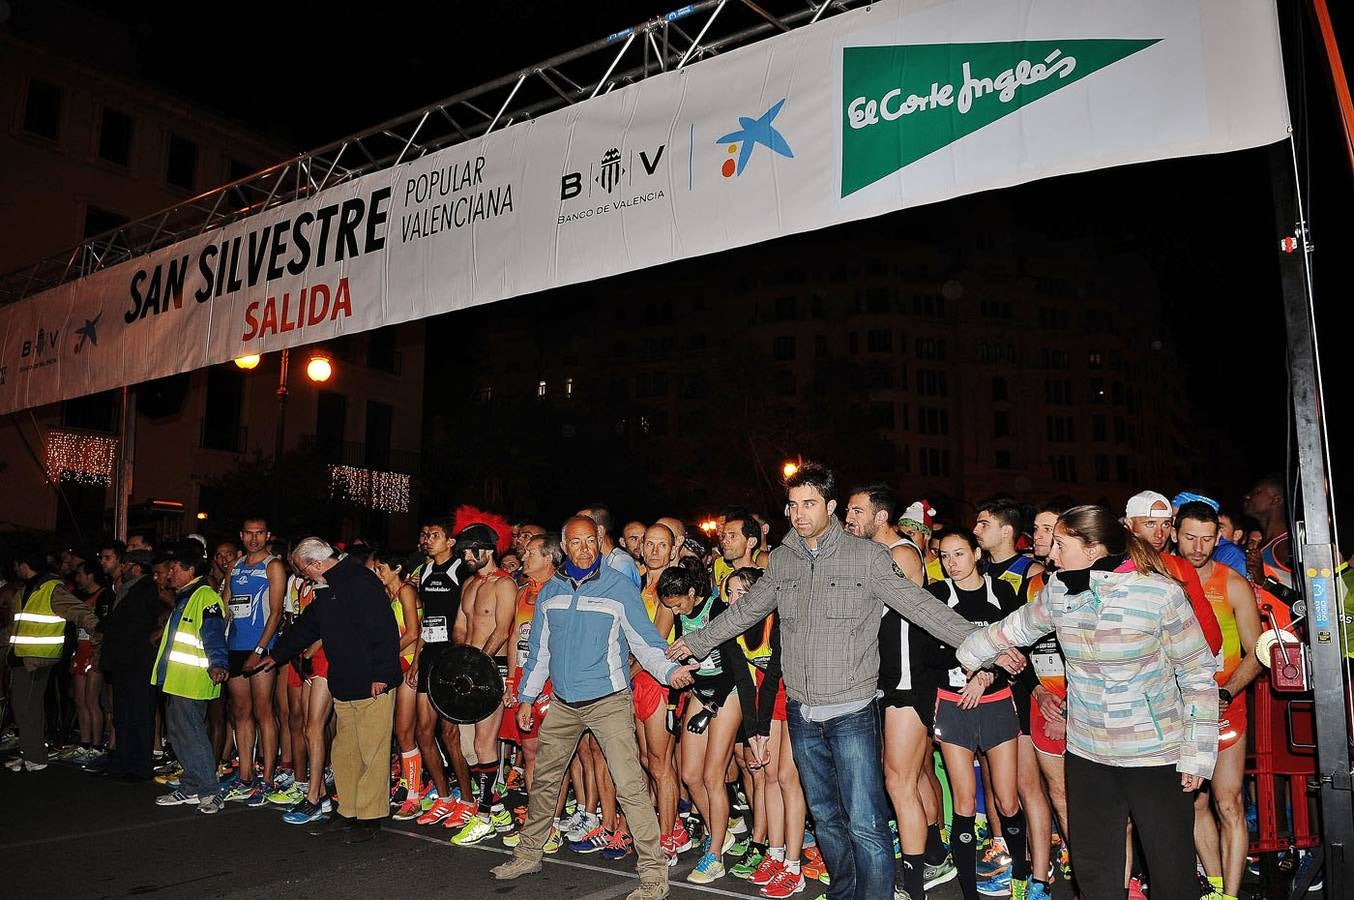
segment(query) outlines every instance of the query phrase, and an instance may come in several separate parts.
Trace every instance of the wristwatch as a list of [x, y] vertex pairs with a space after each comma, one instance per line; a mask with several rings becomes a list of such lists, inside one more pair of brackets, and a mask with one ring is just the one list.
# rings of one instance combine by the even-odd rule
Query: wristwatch
[[261, 646], [256, 646], [253, 651], [253, 653], [259, 656], [263, 656], [265, 653], [265, 648]]
[[1233, 701], [1233, 696], [1231, 692], [1225, 688], [1219, 688], [1218, 692], [1219, 698], [1223, 706], [1229, 706]]

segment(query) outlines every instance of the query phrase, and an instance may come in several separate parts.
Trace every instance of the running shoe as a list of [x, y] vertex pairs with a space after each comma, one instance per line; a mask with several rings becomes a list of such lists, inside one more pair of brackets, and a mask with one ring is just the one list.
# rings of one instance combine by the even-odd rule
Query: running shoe
[[614, 832], [610, 841], [601, 851], [601, 855], [608, 860], [620, 860], [630, 855], [633, 850], [633, 841], [629, 833], [622, 832]]
[[912, 900], [910, 893], [900, 886], [895, 886], [893, 894], [893, 900]]
[[991, 897], [997, 897], [1011, 895], [1013, 882], [1010, 867], [1003, 870], [998, 871], [986, 878], [978, 881], [977, 889], [980, 894]]
[[673, 867], [677, 864], [678, 858], [673, 846], [671, 834], [660, 835], [660, 851], [663, 857], [665, 863], [669, 868]]
[[600, 826], [600, 817], [594, 813], [582, 812], [577, 814], [577, 822], [567, 828], [562, 822], [561, 829], [570, 843], [583, 840]]
[[423, 812], [429, 811], [439, 798], [436, 788], [430, 785], [423, 795], [420, 801], [420, 807]]
[[173, 758], [158, 764], [153, 769], [153, 774], [158, 775], [166, 774], [181, 770], [181, 766]]
[[1146, 894], [1144, 890], [1144, 886], [1141, 877], [1135, 876], [1130, 879], [1127, 892], [1128, 900], [1146, 900]]
[[176, 790], [171, 793], [161, 795], [155, 798], [156, 804], [160, 806], [171, 806], [197, 804], [201, 801], [197, 794], [187, 794], [180, 790]]
[[806, 828], [804, 834], [802, 847], [808, 848], [816, 846], [816, 837], [811, 829]]
[[224, 804], [220, 796], [212, 795], [201, 799], [198, 806], [198, 812], [205, 815], [212, 815], [222, 811]]
[[516, 768], [512, 768], [509, 773], [508, 778], [504, 786], [506, 791], [521, 791], [525, 790], [525, 779], [522, 771]]
[[222, 792], [227, 793], [242, 783], [241, 779], [236, 775], [232, 773], [226, 775], [219, 780], [219, 785]]
[[513, 813], [500, 806], [491, 810], [491, 815], [489, 820], [490, 824], [494, 826], [496, 833], [502, 834], [510, 832], [517, 828], [517, 823], [514, 818]]
[[[750, 835], [746, 832], [741, 836], [730, 842], [726, 840], [728, 847], [726, 852], [734, 857], [741, 859], [749, 851], [751, 844]], [[729, 837], [734, 837], [733, 833], [729, 832]]]
[[281, 790], [289, 787], [296, 783], [296, 779], [294, 770], [289, 768], [279, 768], [276, 772], [273, 781], [273, 786], [274, 790]]
[[[767, 854], [763, 859], [756, 871], [749, 877], [749, 882], [760, 887], [769, 884], [785, 868], [784, 862]], [[801, 875], [802, 873], [802, 862], [801, 864]]]
[[256, 784], [243, 782], [237, 779], [234, 785], [229, 789], [224, 792], [224, 800], [228, 802], [235, 801], [246, 801], [252, 795], [256, 788]]
[[462, 828], [469, 823], [471, 819], [476, 817], [477, 805], [473, 803], [454, 800], [452, 812], [442, 822], [443, 826], [450, 829], [457, 829]]
[[1028, 890], [1025, 895], [1025, 900], [1052, 900], [1051, 886], [1042, 882], [1031, 880], [1029, 884]]
[[821, 853], [816, 846], [810, 847], [805, 845], [802, 855], [801, 870], [806, 879], [827, 882], [827, 871]]
[[162, 785], [178, 786], [177, 784], [182, 774], [182, 768], [175, 764], [168, 767], [160, 767], [166, 771], [160, 772], [153, 777], [155, 782]]
[[452, 814], [458, 805], [457, 801], [446, 799], [435, 799], [432, 805], [421, 815], [417, 817], [416, 825], [431, 825], [442, 821]]
[[20, 757], [6, 764], [6, 767], [15, 772], [22, 771], [32, 772], [41, 771], [47, 768], [49, 764], [46, 762], [35, 762], [26, 760]]
[[582, 840], [574, 841], [569, 841], [568, 846], [571, 851], [580, 854], [587, 854], [599, 852], [611, 843], [612, 833], [599, 824], [586, 835]]
[[671, 834], [671, 838], [674, 851], [679, 854], [689, 851], [693, 845], [692, 838], [680, 817], [675, 822], [673, 830]]
[[1070, 852], [1068, 845], [1060, 840], [1056, 856], [1057, 865], [1065, 881], [1072, 881], [1072, 868]]
[[405, 821], [417, 818], [421, 813], [421, 801], [419, 797], [408, 797], [393, 815], [392, 818], [396, 821]]
[[746, 880], [759, 870], [765, 857], [762, 851], [757, 846], [751, 845], [735, 864], [728, 869], [729, 873], [737, 878]]
[[289, 807], [297, 805], [306, 798], [306, 790], [296, 783], [292, 783], [287, 787], [265, 792], [264, 796], [265, 802], [278, 806]]
[[780, 870], [772, 880], [760, 889], [760, 893], [763, 897], [774, 898], [787, 898], [804, 890], [805, 886], [805, 881], [801, 872], [791, 872], [787, 867]]
[[1004, 870], [1009, 870], [1012, 860], [1003, 841], [999, 838], [993, 840], [977, 864], [977, 876], [979, 880], [992, 877]]
[[566, 804], [566, 815], [558, 821], [558, 825], [563, 832], [568, 833], [574, 830], [582, 821], [583, 811], [575, 805], [572, 812], [568, 811], [568, 807]]
[[701, 858], [694, 869], [688, 875], [685, 881], [695, 884], [709, 884], [725, 875], [725, 869], [719, 857], [712, 853], [707, 852]]
[[326, 815], [321, 804], [317, 803], [311, 803], [308, 799], [304, 799], [291, 810], [283, 814], [282, 819], [286, 824], [301, 825], [316, 822], [325, 819]]
[[480, 842], [498, 833], [491, 822], [478, 816], [473, 816], [466, 825], [451, 838], [451, 843], [460, 846], [469, 846]]
[[741, 835], [747, 833], [748, 829], [747, 823], [744, 817], [739, 815], [730, 816], [727, 832], [736, 835]]
[[250, 808], [260, 808], [267, 805], [266, 794], [261, 784], [256, 782], [249, 794], [244, 800], [245, 805]]
[[1012, 878], [1010, 881], [1010, 896], [1011, 900], [1027, 900], [1031, 881], [1027, 878], [1018, 879]]
[[558, 826], [552, 826], [548, 836], [543, 847], [543, 852], [548, 855], [553, 855], [557, 853], [563, 844], [563, 838], [560, 830]]
[[925, 864], [923, 876], [925, 890], [929, 891], [942, 884], [949, 882], [957, 877], [957, 868], [951, 856], [947, 855], [941, 863], [935, 865]]

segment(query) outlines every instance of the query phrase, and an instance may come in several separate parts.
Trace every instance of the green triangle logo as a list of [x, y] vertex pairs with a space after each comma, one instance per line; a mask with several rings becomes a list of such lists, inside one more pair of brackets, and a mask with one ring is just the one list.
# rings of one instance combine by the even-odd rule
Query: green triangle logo
[[974, 43], [849, 47], [843, 49], [842, 160], [841, 197], [847, 196], [1029, 104], [1156, 43], [1160, 39], [1075, 39]]

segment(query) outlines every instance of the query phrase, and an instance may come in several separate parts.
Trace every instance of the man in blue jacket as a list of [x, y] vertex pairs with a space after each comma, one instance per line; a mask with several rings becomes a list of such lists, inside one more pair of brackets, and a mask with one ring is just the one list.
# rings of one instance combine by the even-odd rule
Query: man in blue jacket
[[594, 520], [577, 515], [566, 522], [562, 533], [567, 562], [539, 592], [518, 694], [517, 720], [523, 732], [531, 729], [532, 705], [548, 678], [553, 684], [552, 710], [541, 726], [533, 790], [530, 794], [527, 820], [512, 860], [491, 870], [498, 880], [511, 879], [540, 870], [543, 844], [548, 836], [564, 773], [583, 732], [590, 729], [602, 748], [615, 783], [617, 796], [629, 823], [638, 858], [639, 887], [626, 900], [659, 900], [668, 896], [667, 865], [660, 848], [659, 827], [638, 756], [628, 660], [631, 655], [660, 681], [679, 689], [691, 684], [694, 665], [677, 666], [663, 655], [668, 646], [649, 620], [637, 587], [623, 574], [603, 564]]

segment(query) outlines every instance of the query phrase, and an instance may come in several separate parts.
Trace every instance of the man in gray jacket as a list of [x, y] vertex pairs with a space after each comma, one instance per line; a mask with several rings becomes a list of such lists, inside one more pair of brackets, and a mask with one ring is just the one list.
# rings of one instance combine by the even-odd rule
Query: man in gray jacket
[[705, 658], [717, 645], [745, 631], [775, 610], [779, 613], [783, 672], [792, 747], [831, 882], [828, 896], [836, 900], [876, 900], [894, 896], [894, 861], [881, 762], [881, 740], [875, 702], [879, 665], [878, 634], [882, 603], [953, 647], [976, 627], [899, 573], [882, 544], [848, 535], [836, 517], [836, 484], [832, 471], [817, 463], [804, 463], [787, 481], [787, 510], [793, 531], [771, 556], [767, 573], [746, 595], [702, 629], [682, 637], [668, 650], [670, 659]]

